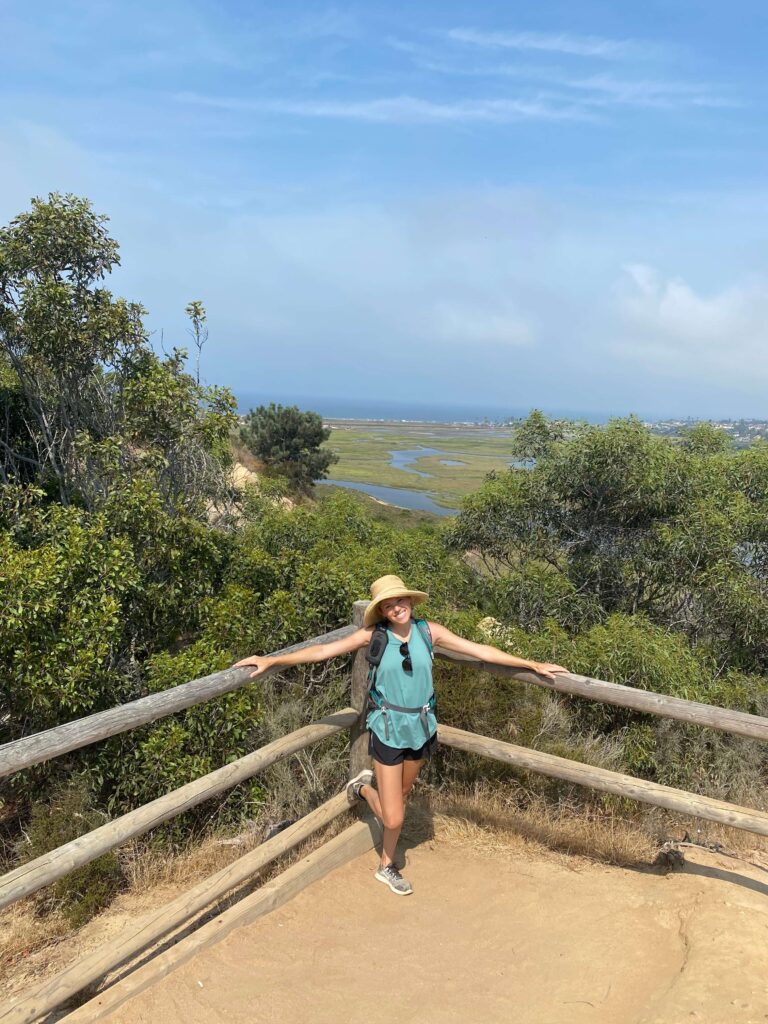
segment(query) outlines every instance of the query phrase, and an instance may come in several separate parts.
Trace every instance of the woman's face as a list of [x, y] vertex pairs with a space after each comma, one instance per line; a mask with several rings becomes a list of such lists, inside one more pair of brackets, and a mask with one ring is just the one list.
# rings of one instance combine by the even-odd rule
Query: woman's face
[[380, 606], [381, 612], [385, 619], [393, 623], [404, 624], [410, 621], [413, 603], [411, 598], [407, 597], [398, 597], [382, 601]]

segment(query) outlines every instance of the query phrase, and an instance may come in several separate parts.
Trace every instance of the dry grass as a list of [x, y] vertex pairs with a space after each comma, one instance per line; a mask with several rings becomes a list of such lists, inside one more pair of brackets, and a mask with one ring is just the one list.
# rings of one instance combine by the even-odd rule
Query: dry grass
[[130, 892], [137, 895], [159, 887], [183, 888], [196, 881], [216, 872], [260, 844], [263, 838], [262, 831], [249, 828], [233, 838], [212, 837], [170, 856], [160, 849], [138, 843], [134, 844], [125, 860], [124, 871]]
[[423, 788], [409, 815], [408, 836], [415, 839], [428, 829], [439, 842], [471, 848], [473, 854], [540, 857], [576, 855], [590, 860], [614, 864], [633, 865], [652, 862], [658, 847], [654, 837], [638, 823], [622, 818], [618, 815], [564, 805], [555, 807], [538, 797], [530, 798], [522, 807], [494, 790], [479, 787], [471, 791], [461, 792]]
[[651, 865], [663, 843], [671, 839], [681, 841], [687, 833], [693, 843], [708, 846], [718, 845], [726, 855], [760, 864], [768, 864], [768, 839], [735, 829], [653, 808], [641, 808], [633, 815], [621, 808], [562, 804], [554, 805], [541, 797], [526, 793], [524, 799], [514, 790], [508, 796], [483, 785], [464, 791], [434, 788], [422, 783], [409, 811], [406, 833], [412, 843], [432, 838], [449, 844], [468, 847], [476, 854], [570, 858], [579, 857], [589, 861], [626, 866]]
[[264, 463], [259, 459], [246, 447], [242, 444], [236, 436], [231, 436], [230, 440], [233, 460], [236, 464], [240, 464], [250, 471], [257, 474], [263, 472], [265, 468]]

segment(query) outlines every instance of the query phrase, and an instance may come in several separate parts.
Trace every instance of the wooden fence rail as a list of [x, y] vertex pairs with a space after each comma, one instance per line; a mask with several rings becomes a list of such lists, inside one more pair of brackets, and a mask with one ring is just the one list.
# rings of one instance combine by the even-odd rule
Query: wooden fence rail
[[[75, 1010], [66, 1018], [73, 1024], [93, 1024], [106, 1019], [129, 999], [145, 990], [205, 949], [211, 948], [234, 929], [249, 924], [261, 916], [281, 906], [306, 887], [342, 865], [370, 850], [380, 841], [380, 834], [373, 820], [365, 819], [356, 822], [255, 891], [204, 924], [190, 935], [119, 980], [83, 1006]], [[258, 1022], [264, 1018], [258, 994], [247, 1018]], [[300, 958], [304, 952], [298, 948], [295, 955]]]
[[688, 792], [638, 779], [624, 774], [592, 766], [447, 726], [438, 725], [438, 740], [445, 745], [486, 757], [547, 776], [713, 821], [762, 835], [768, 836], [768, 813], [738, 806]]
[[[53, 728], [0, 746], [0, 778], [20, 770], [98, 741], [149, 723], [187, 708], [243, 687], [251, 682], [249, 669], [228, 669]], [[296, 651], [315, 644], [329, 643], [350, 634], [355, 627], [348, 625], [334, 631], [272, 653], [281, 654]], [[279, 669], [271, 669], [262, 675], [261, 679], [276, 673]]]
[[446, 651], [436, 647], [435, 655], [440, 658], [494, 674], [534, 684], [560, 693], [574, 695], [638, 711], [706, 727], [741, 736], [768, 741], [768, 718], [675, 697], [569, 673], [559, 673], [551, 680], [529, 671], [491, 664]]
[[360, 717], [354, 709], [347, 708], [287, 735], [219, 769], [183, 786], [25, 864], [0, 878], [0, 909], [36, 891], [133, 838], [146, 832], [172, 817], [206, 801], [261, 771], [278, 760], [350, 727]]

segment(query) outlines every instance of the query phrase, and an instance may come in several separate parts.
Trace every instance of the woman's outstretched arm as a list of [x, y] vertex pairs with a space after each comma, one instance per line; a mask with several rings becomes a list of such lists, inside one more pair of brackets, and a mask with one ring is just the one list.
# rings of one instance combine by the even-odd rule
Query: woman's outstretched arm
[[438, 623], [429, 622], [430, 629], [434, 645], [456, 653], [463, 654], [489, 663], [530, 670], [546, 678], [552, 679], [557, 672], [569, 672], [565, 667], [554, 664], [532, 661], [508, 654], [490, 645], [476, 643], [457, 635]]
[[256, 671], [251, 673], [250, 678], [255, 678], [270, 668], [278, 666], [283, 667], [320, 662], [356, 651], [368, 645], [372, 631], [372, 626], [357, 630], [349, 636], [327, 644], [318, 644], [290, 653], [273, 656], [254, 655], [236, 662], [233, 667], [255, 667]]

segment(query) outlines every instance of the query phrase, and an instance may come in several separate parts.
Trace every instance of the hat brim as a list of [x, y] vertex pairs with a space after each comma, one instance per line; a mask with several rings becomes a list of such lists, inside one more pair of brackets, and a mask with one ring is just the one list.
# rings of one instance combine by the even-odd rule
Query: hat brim
[[412, 599], [415, 604], [428, 599], [428, 593], [413, 590], [399, 589], [394, 588], [390, 591], [386, 591], [369, 604], [365, 611], [363, 625], [367, 627], [372, 625], [384, 618], [380, 611], [380, 605], [385, 601], [401, 597], [408, 597]]

